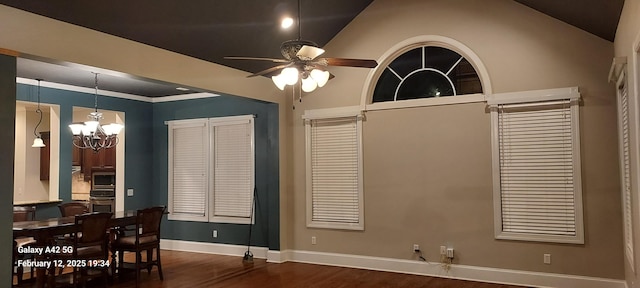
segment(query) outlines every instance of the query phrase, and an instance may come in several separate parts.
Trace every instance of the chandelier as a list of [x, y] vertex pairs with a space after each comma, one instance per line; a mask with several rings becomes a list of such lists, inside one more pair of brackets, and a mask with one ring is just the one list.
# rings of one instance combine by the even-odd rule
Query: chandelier
[[96, 153], [101, 149], [111, 148], [116, 146], [118, 142], [117, 134], [118, 134], [124, 126], [120, 124], [114, 123], [103, 125], [99, 124], [102, 117], [102, 113], [98, 112], [97, 104], [98, 94], [98, 73], [95, 73], [95, 89], [94, 112], [89, 113], [87, 117], [90, 120], [83, 123], [74, 123], [69, 126], [73, 134], [73, 145], [82, 149], [91, 149]]

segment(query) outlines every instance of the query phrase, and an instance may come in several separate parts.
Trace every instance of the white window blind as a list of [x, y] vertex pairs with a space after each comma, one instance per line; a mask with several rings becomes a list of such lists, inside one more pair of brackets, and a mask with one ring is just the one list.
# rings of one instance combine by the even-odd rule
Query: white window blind
[[307, 209], [308, 226], [315, 227], [345, 229], [363, 229], [361, 142], [361, 121], [358, 116], [324, 119], [307, 120], [307, 187], [308, 195]]
[[169, 124], [169, 145], [170, 149], [169, 160], [169, 218], [177, 220], [186, 220], [207, 221], [207, 204], [208, 182], [206, 177], [207, 173], [208, 160], [208, 142], [207, 133], [208, 129], [206, 121], [190, 121], [185, 123]]
[[630, 262], [632, 268], [634, 263], [633, 242], [633, 228], [631, 193], [631, 178], [630, 155], [630, 135], [629, 105], [628, 92], [624, 73], [620, 75], [618, 83], [618, 104], [619, 114], [618, 112], [619, 129], [620, 157], [622, 198], [623, 202], [624, 231], [626, 256]]
[[[549, 90], [542, 92], [532, 91], [509, 97], [503, 97], [492, 106], [492, 117], [494, 141], [494, 189], [496, 197], [496, 237], [502, 239], [570, 243], [584, 243], [582, 223], [582, 202], [578, 118], [578, 107], [576, 93], [571, 93], [572, 98], [552, 94], [561, 90]], [[544, 99], [536, 101], [538, 94]]]
[[216, 121], [211, 122], [212, 140], [213, 166], [212, 173], [214, 197], [213, 202], [213, 217], [233, 217], [242, 218], [250, 222], [253, 206], [254, 169], [253, 136], [253, 118], [243, 120], [226, 122]]
[[254, 115], [224, 117], [168, 121], [169, 150], [168, 154], [169, 166], [168, 185], [169, 219], [174, 220], [245, 224], [253, 223], [254, 173], [255, 169], [254, 144]]

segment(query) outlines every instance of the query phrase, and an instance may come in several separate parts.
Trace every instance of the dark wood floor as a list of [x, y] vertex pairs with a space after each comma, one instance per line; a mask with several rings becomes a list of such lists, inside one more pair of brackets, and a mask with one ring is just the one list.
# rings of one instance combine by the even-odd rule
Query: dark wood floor
[[[293, 287], [329, 287], [333, 288], [350, 287], [398, 287], [409, 288], [418, 287], [441, 288], [453, 287], [458, 288], [522, 288], [517, 286], [483, 283], [413, 275], [356, 269], [288, 262], [281, 264], [267, 263], [262, 259], [254, 259], [253, 264], [244, 264], [241, 257], [225, 256], [163, 250], [161, 255], [164, 275], [164, 281], [160, 281], [155, 267], [149, 276], [146, 272], [142, 272], [142, 288], [149, 288], [214, 287], [219, 288], [242, 287], [284, 288]], [[135, 277], [130, 277], [116, 281], [112, 287], [125, 288], [135, 287]]]

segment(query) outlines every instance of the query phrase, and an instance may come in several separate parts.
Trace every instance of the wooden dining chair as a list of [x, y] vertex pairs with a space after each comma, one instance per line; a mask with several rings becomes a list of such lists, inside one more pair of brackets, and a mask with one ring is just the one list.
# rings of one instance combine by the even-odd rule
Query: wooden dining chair
[[[18, 285], [22, 285], [23, 281], [24, 267], [21, 265], [17, 265], [18, 260], [34, 259], [35, 255], [20, 253], [18, 253], [18, 248], [36, 244], [35, 238], [29, 237], [21, 237], [13, 239], [13, 275], [17, 276], [17, 281]], [[31, 221], [35, 220], [36, 206], [13, 206], [13, 222]], [[33, 270], [31, 268], [30, 277], [32, 278], [34, 277]]]
[[[69, 260], [80, 264], [73, 268], [71, 280], [73, 287], [85, 287], [88, 280], [102, 276], [104, 287], [108, 286], [109, 259], [108, 258], [109, 251], [108, 246], [108, 235], [109, 223], [113, 214], [110, 212], [97, 212], [93, 213], [88, 213], [75, 216], [75, 228], [72, 234], [73, 242], [73, 253], [63, 253], [53, 255], [54, 260], [62, 260], [64, 264]], [[55, 276], [55, 271], [53, 276], [57, 278], [66, 279], [65, 274]], [[101, 272], [100, 274], [90, 273], [93, 269]], [[66, 282], [56, 281], [56, 287], [58, 283], [69, 284]]]
[[[153, 266], [157, 266], [160, 280], [163, 280], [162, 268], [160, 254], [160, 228], [161, 220], [167, 207], [161, 206], [137, 210], [136, 223], [134, 227], [125, 227], [117, 232], [118, 235], [112, 240], [111, 247], [113, 254], [118, 256], [117, 274], [121, 275], [125, 266], [132, 266], [136, 274], [136, 287], [139, 287], [140, 279], [140, 270], [145, 269], [150, 273]], [[130, 252], [135, 253], [135, 263], [124, 263], [124, 252]], [[112, 267], [112, 274], [116, 275], [116, 268], [114, 264]], [[144, 262], [142, 260], [142, 253], [146, 251], [146, 258]], [[153, 256], [154, 249], [157, 253], [154, 261]]]
[[[89, 207], [87, 202], [74, 201], [60, 204], [58, 206], [62, 217], [66, 217], [79, 215], [89, 213]], [[57, 235], [54, 240], [55, 244], [59, 246], [68, 245], [73, 245], [73, 240], [72, 235], [68, 234], [66, 235]], [[62, 269], [59, 270], [62, 272]]]
[[63, 203], [59, 205], [58, 206], [59, 209], [62, 217], [73, 216], [84, 214], [90, 212], [88, 204], [85, 202], [66, 202], [68, 203]]

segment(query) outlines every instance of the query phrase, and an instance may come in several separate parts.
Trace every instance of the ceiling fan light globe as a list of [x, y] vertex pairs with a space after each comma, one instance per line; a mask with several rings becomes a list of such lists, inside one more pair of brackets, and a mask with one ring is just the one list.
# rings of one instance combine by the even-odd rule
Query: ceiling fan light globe
[[298, 76], [299, 74], [298, 70], [294, 67], [289, 67], [284, 69], [283, 69], [281, 74], [280, 77], [282, 77], [284, 82], [288, 85], [293, 85], [298, 82]]
[[304, 92], [311, 92], [315, 90], [318, 86], [318, 85], [315, 80], [312, 77], [302, 78], [302, 87], [301, 87]]
[[317, 86], [319, 87], [323, 87], [327, 82], [329, 78], [330, 74], [328, 71], [324, 71], [317, 69], [313, 69], [310, 74], [311, 77], [317, 82]]
[[279, 75], [271, 76], [272, 80], [278, 89], [283, 90], [285, 89], [286, 84], [281, 74], [277, 74]]

